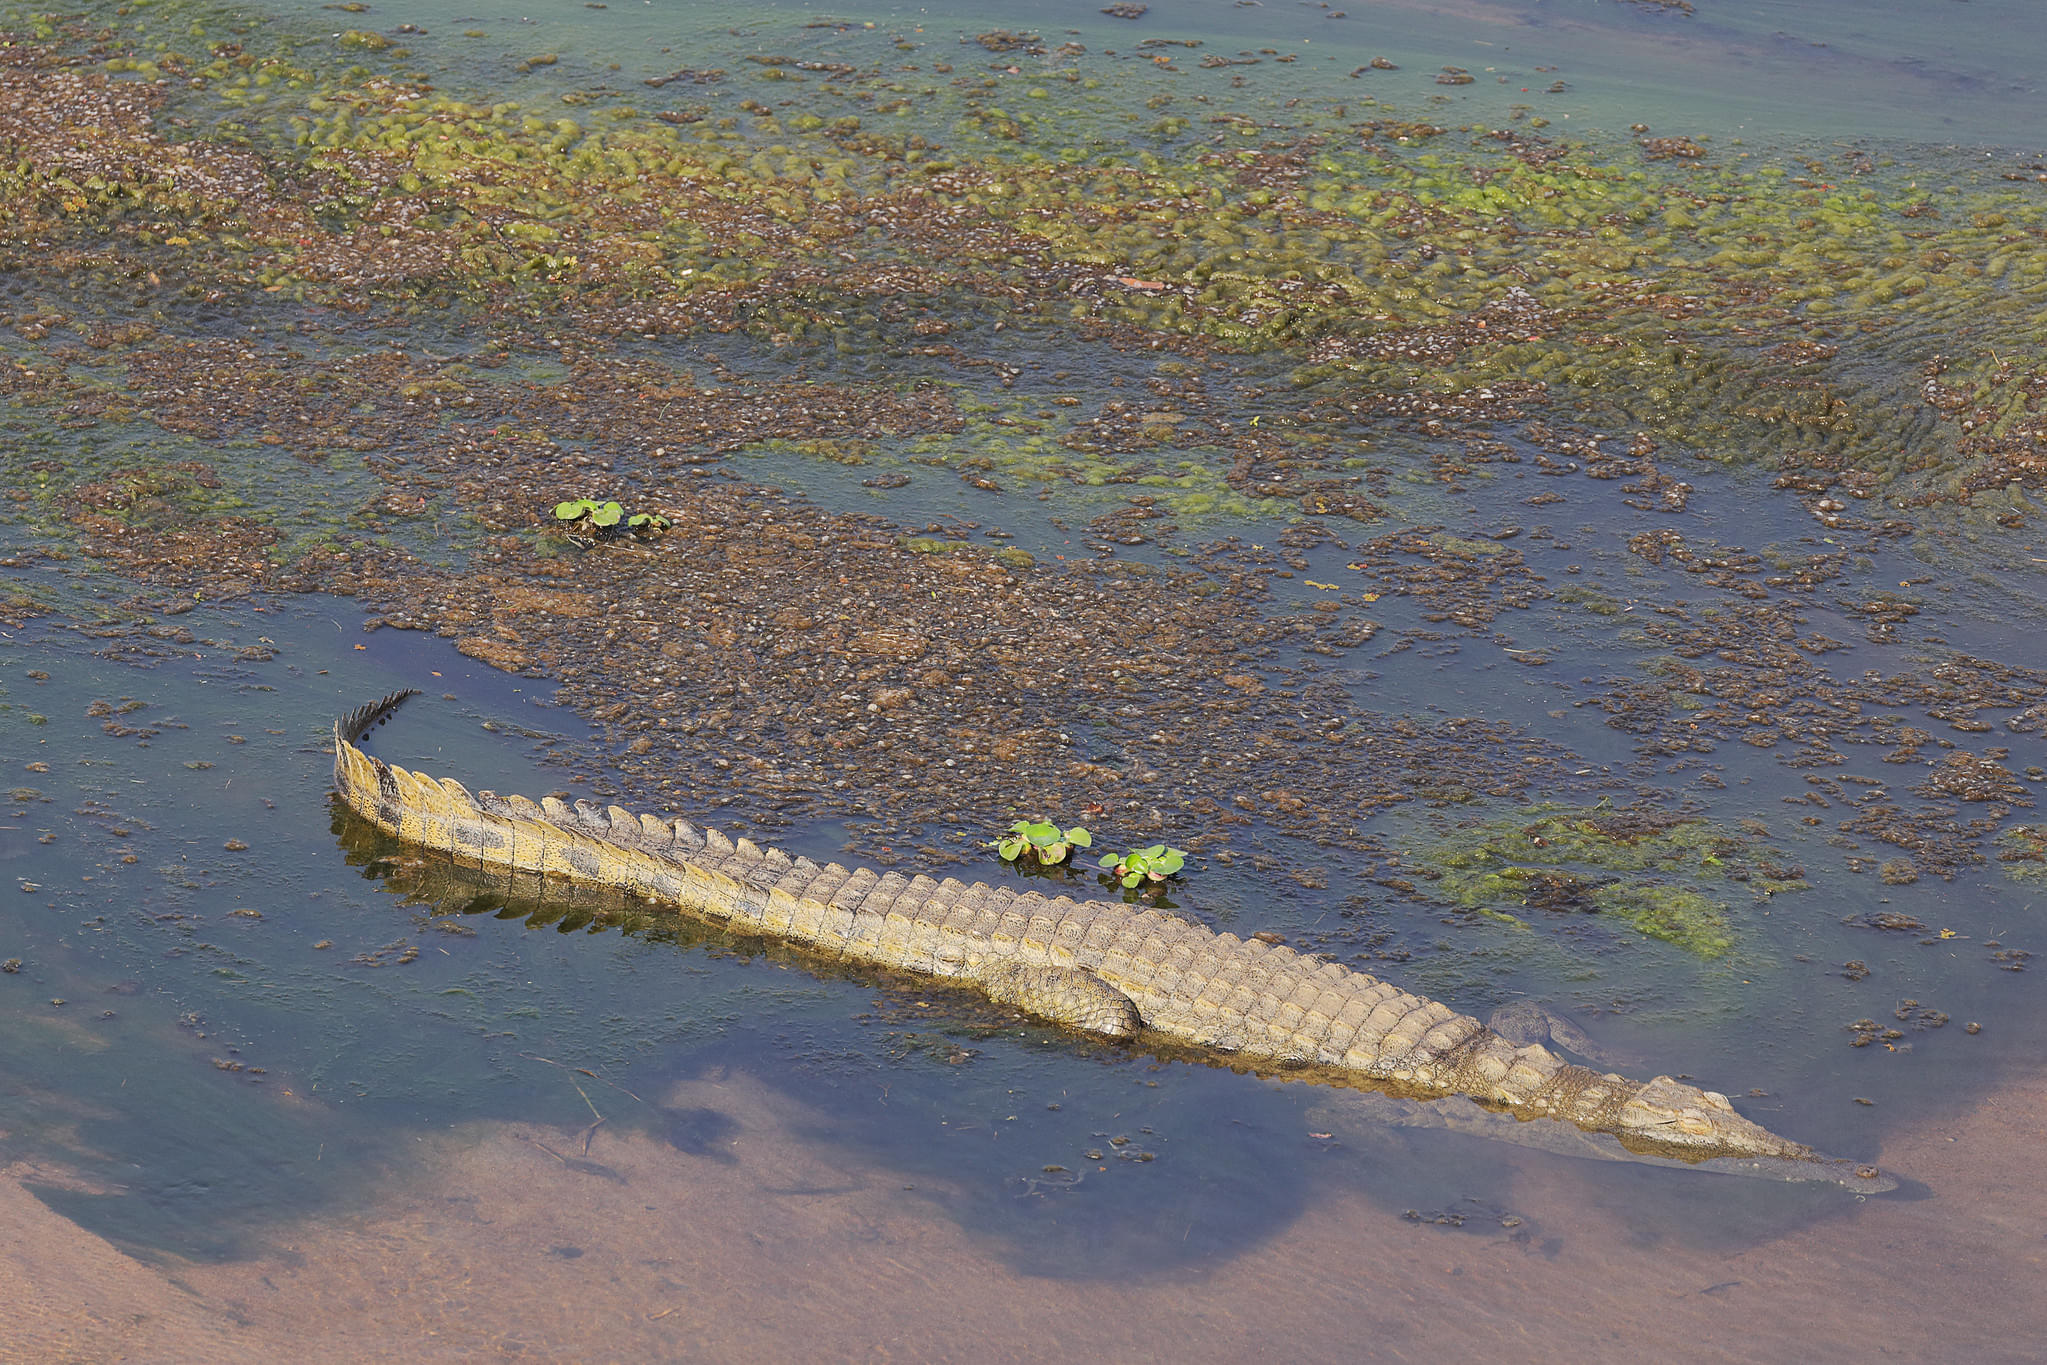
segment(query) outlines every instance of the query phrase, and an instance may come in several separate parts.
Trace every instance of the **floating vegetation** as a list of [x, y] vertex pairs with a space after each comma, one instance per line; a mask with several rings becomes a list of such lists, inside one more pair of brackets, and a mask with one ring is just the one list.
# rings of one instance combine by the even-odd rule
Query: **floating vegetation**
[[[1530, 668], [1551, 662], [1549, 642], [1509, 643], [1515, 613], [1569, 604], [1648, 657], [1589, 697], [1644, 757], [1705, 753], [1733, 738], [1834, 767], [1848, 742], [1881, 743], [1919, 767], [1897, 795], [1831, 774], [1806, 799], [1851, 805], [1837, 832], [1891, 842], [1936, 876], [1971, 862], [2029, 790], [1995, 755], [1923, 755], [1898, 704], [1939, 707], [1967, 730], [1982, 710], [2047, 702], [2041, 674], [1979, 659], [1873, 681], [1828, 672], [1834, 642], [1793, 617], [1927, 518], [1993, 538], [2026, 525], [2047, 472], [2037, 398], [2047, 384], [2047, 212], [2031, 179], [1843, 147], [1792, 156], [1678, 132], [1564, 139], [1531, 103], [1488, 125], [1357, 85], [1283, 105], [1235, 83], [1281, 49], [1192, 65], [1190, 39], [1149, 38], [1121, 57], [999, 30], [905, 61], [909, 36], [833, 21], [687, 54], [623, 91], [568, 49], [517, 54], [517, 98], [462, 85], [459, 34], [299, 30], [193, 4], [157, 3], [75, 20], [20, 14], [0, 72], [0, 260], [10, 287], [0, 388], [23, 454], [6, 505], [33, 533], [10, 561], [79, 556], [144, 586], [137, 611], [282, 590], [354, 593], [378, 624], [438, 632], [494, 667], [555, 677], [621, 750], [622, 779], [744, 802], [771, 820], [852, 802], [885, 780], [891, 808], [932, 803], [999, 828], [1020, 801], [1058, 815], [1113, 796], [1128, 810], [1235, 811], [1361, 851], [1372, 815], [1406, 803], [1571, 794], [1563, 752], [1512, 726], [1361, 715], [1346, 687], [1264, 673], [1282, 653], [1338, 657], [1380, 634], [1372, 603], [1419, 609], [1395, 649], [1458, 630]], [[1524, 477], [1539, 508], [1609, 482], [1646, 518], [1683, 516], [1699, 462], [1758, 462], [1828, 541], [1791, 550], [1718, 544], [1677, 520], [1628, 542], [1645, 567], [1693, 575], [1719, 599], [1637, 614], [1613, 592], [1538, 571], [1555, 529], [1442, 525], [1450, 501]], [[555, 508], [565, 495], [625, 486], [675, 531], [619, 538], [616, 555], [563, 555]], [[826, 511], [746, 481], [740, 456], [794, 453], [823, 473], [863, 470], [860, 514]], [[1912, 591], [1857, 583], [1844, 610], [1882, 644], [1920, 610]], [[1028, 498], [1071, 537], [1034, 555], [993, 521]], [[1705, 925], [1688, 902], [1628, 911], [1648, 924]], [[1204, 746], [1160, 744], [1200, 715]]]
[[1185, 866], [1185, 854], [1183, 850], [1160, 844], [1119, 854], [1108, 854], [1099, 859], [1099, 866], [1118, 881], [1127, 890], [1136, 887], [1140, 882], [1161, 883], [1179, 874]]
[[1514, 814], [1461, 822], [1437, 841], [1408, 840], [1404, 861], [1423, 870], [1430, 897], [1519, 923], [1540, 915], [1597, 915], [1618, 920], [1634, 931], [1708, 958], [1724, 955], [1735, 942], [1737, 927], [1730, 923], [1730, 899], [1761, 900], [1806, 886], [1802, 869], [1783, 865], [1754, 833], [1735, 831], [1705, 818], [1603, 804], [1585, 809], [1542, 804]]
[[2024, 883], [2047, 885], [2047, 831], [2035, 825], [2013, 825], [1999, 835], [1997, 861], [2008, 878]]
[[[1014, 326], [1070, 328], [1112, 344], [1162, 344], [1188, 356], [1283, 351], [1318, 426], [1419, 423], [1439, 436], [1492, 427], [1535, 405], [1716, 460], [1772, 459], [1852, 498], [1974, 500], [2047, 479], [2034, 393], [2042, 380], [2043, 203], [2021, 186], [1985, 178], [1932, 195], [1909, 167], [1856, 152], [1828, 161], [1721, 154], [1688, 137], [1644, 138], [1649, 163], [1597, 144], [1553, 141], [1528, 126], [1450, 128], [1323, 103], [1279, 123], [1204, 110], [1157, 150], [1106, 157], [1048, 142], [1080, 118], [1110, 129], [1132, 115], [1074, 81], [1042, 114], [1015, 107], [999, 72], [935, 83], [795, 54], [753, 55], [762, 75], [826, 80], [791, 110], [750, 99], [683, 125], [622, 105], [581, 121], [514, 102], [475, 103], [429, 85], [364, 30], [333, 40], [356, 66], [324, 58], [314, 41], [245, 31], [182, 54], [105, 27], [38, 23], [6, 69], [16, 109], [68, 108], [97, 131], [88, 142], [28, 113], [0, 117], [9, 234], [102, 265], [110, 245], [155, 271], [159, 289], [246, 298], [251, 288], [323, 308], [454, 306], [560, 319], [597, 338], [740, 330], [781, 349], [867, 347], [985, 365], [957, 341], [923, 342], [944, 298], [970, 296]], [[1208, 416], [1209, 468], [1261, 455], [1247, 427]], [[1928, 352], [1922, 339], [1967, 324], [1997, 331], [1995, 355]], [[988, 32], [974, 41], [994, 53], [1042, 48], [1037, 35]], [[724, 73], [683, 72], [673, 78], [716, 90]], [[178, 123], [222, 136], [171, 136]], [[883, 92], [901, 117], [876, 119]]]
[[1004, 861], [1020, 861], [1026, 857], [1040, 865], [1049, 867], [1064, 862], [1074, 848], [1088, 848], [1092, 842], [1091, 832], [1078, 826], [1063, 830], [1055, 823], [1020, 819], [1012, 824], [1007, 834], [989, 842]]
[[552, 511], [559, 527], [572, 533], [579, 532], [588, 537], [608, 538], [628, 534], [644, 539], [653, 537], [668, 529], [671, 524], [670, 519], [656, 512], [636, 512], [628, 514], [620, 503], [613, 501], [599, 502], [593, 499], [583, 498], [557, 503]]

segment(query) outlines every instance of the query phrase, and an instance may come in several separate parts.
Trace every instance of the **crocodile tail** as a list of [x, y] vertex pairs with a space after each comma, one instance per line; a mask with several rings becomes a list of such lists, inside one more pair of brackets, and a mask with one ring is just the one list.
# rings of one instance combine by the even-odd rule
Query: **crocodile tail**
[[334, 727], [335, 749], [334, 784], [342, 799], [352, 809], [388, 832], [395, 832], [402, 803], [395, 774], [387, 765], [357, 749], [356, 741], [410, 697], [417, 694], [416, 689], [404, 689], [362, 707], [337, 720]]
[[385, 720], [404, 702], [411, 697], [420, 694], [418, 690], [409, 688], [396, 691], [374, 702], [369, 703], [339, 719], [335, 724], [336, 739], [357, 743], [369, 729]]

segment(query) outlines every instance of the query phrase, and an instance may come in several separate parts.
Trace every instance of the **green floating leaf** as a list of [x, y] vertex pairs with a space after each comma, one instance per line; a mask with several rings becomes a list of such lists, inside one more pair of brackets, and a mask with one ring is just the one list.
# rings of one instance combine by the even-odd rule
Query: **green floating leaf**
[[587, 498], [570, 501], [565, 501], [557, 504], [553, 514], [560, 520], [575, 520], [596, 510], [597, 504]]
[[1085, 828], [1075, 827], [1066, 831], [1063, 837], [1066, 842], [1082, 848], [1090, 847], [1092, 842], [1091, 834]]
[[614, 500], [594, 507], [590, 514], [593, 525], [600, 527], [610, 527], [616, 525], [623, 516], [623, 508]]

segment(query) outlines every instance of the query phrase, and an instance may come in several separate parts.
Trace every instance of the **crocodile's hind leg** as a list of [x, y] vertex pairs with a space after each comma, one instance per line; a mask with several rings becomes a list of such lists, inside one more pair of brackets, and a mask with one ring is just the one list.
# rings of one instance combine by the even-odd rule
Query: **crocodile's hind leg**
[[1029, 1014], [1086, 1032], [1116, 1039], [1131, 1038], [1143, 1024], [1133, 1000], [1090, 972], [1077, 968], [1026, 964], [1010, 960], [990, 959], [977, 964], [971, 974], [993, 1001], [1013, 1005]]
[[1521, 1000], [1504, 1005], [1494, 1012], [1487, 1023], [1492, 1031], [1518, 1045], [1556, 1045], [1599, 1067], [1626, 1069], [1639, 1064], [1639, 1058], [1600, 1046], [1572, 1022], [1541, 1003], [1531, 1000]]

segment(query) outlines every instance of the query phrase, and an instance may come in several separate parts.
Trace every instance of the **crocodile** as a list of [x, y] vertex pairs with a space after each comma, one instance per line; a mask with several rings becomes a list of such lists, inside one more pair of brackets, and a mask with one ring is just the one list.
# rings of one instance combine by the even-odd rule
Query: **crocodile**
[[914, 972], [980, 991], [998, 1003], [1090, 1036], [1226, 1056], [1256, 1068], [1310, 1073], [1408, 1097], [1463, 1095], [1516, 1118], [1564, 1120], [1651, 1158], [1763, 1160], [1779, 1175], [1810, 1170], [1812, 1179], [1889, 1187], [1874, 1168], [1827, 1158], [1740, 1115], [1725, 1096], [1663, 1075], [1642, 1083], [1569, 1063], [1537, 1043], [1516, 1043], [1449, 1007], [1352, 969], [1257, 937], [1238, 937], [1156, 909], [817, 862], [691, 823], [578, 801], [502, 796], [392, 765], [359, 749], [358, 742], [416, 691], [407, 689], [363, 706], [334, 723], [334, 787], [345, 806], [388, 836], [466, 867], [508, 874], [542, 896], [550, 883], [602, 888], [736, 930], [785, 940], [824, 958]]

